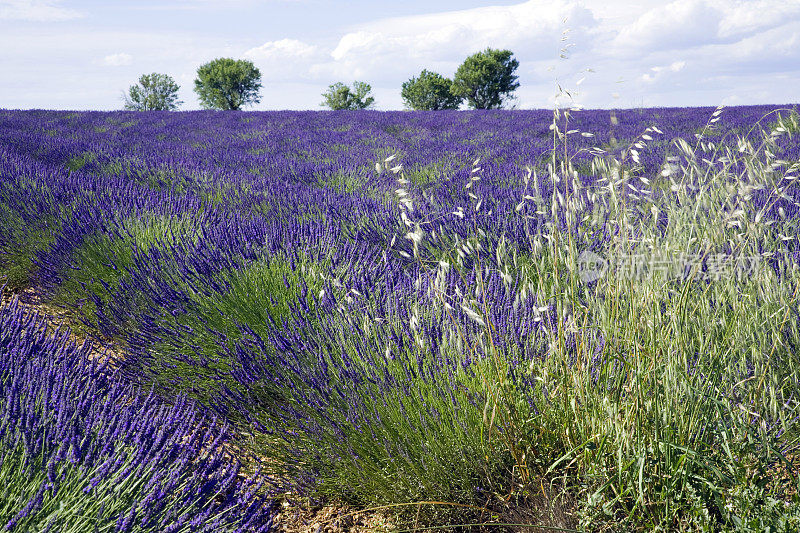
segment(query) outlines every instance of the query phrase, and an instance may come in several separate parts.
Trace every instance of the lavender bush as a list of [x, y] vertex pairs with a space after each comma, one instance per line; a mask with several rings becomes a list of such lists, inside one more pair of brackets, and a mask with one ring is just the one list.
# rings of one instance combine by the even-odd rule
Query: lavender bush
[[242, 481], [240, 465], [226, 456], [224, 445], [229, 436], [228, 430], [182, 398], [171, 405], [124, 382], [102, 362], [89, 359], [89, 345], [75, 346], [66, 330], [48, 331], [43, 320], [12, 301], [0, 308], [0, 496], [0, 526], [5, 531], [270, 531], [274, 510], [264, 496], [257, 496], [262, 486], [254, 481]]

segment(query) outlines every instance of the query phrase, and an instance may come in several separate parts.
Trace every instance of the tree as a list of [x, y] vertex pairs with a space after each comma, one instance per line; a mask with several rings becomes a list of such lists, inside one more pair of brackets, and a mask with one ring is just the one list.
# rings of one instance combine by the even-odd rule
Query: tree
[[375, 100], [371, 93], [372, 90], [370, 85], [364, 82], [354, 81], [352, 89], [340, 81], [329, 86], [328, 90], [322, 94], [324, 101], [319, 105], [328, 107], [333, 110], [359, 110], [371, 108], [374, 104]]
[[418, 110], [430, 110], [457, 109], [463, 98], [451, 92], [452, 81], [434, 72], [423, 70], [417, 79], [413, 77], [402, 85], [401, 96], [406, 106], [411, 109]]
[[513, 74], [520, 65], [509, 50], [497, 50], [488, 48], [484, 51], [476, 53], [468, 57], [456, 72], [452, 87], [452, 93], [465, 98], [470, 106], [476, 109], [489, 109], [500, 108], [512, 92], [519, 87], [518, 77]]
[[261, 86], [261, 74], [251, 61], [243, 60], [236, 60], [229, 58], [218, 58], [199, 67], [197, 73], [194, 90], [198, 95], [202, 106], [207, 109], [238, 110], [245, 106], [260, 102], [259, 90]]
[[132, 85], [124, 96], [126, 110], [140, 111], [159, 110], [175, 111], [182, 102], [178, 98], [179, 87], [171, 76], [164, 74], [153, 73], [143, 75], [138, 79], [138, 84]]

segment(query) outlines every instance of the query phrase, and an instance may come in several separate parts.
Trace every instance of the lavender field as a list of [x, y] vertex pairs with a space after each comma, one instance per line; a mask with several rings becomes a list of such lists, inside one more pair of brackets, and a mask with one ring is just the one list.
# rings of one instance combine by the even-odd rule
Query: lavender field
[[11, 302], [0, 311], [0, 528], [13, 531], [265, 531], [278, 528], [276, 500], [286, 494], [390, 513], [389, 530], [535, 530], [531, 525], [574, 531], [797, 531], [800, 525], [797, 469], [800, 465], [800, 244], [800, 124], [790, 105], [727, 108], [663, 108], [609, 111], [265, 112], [76, 112], [0, 110], [0, 282], [11, 295], [30, 289], [51, 307], [66, 310], [73, 331], [119, 346], [120, 357], [103, 364]]

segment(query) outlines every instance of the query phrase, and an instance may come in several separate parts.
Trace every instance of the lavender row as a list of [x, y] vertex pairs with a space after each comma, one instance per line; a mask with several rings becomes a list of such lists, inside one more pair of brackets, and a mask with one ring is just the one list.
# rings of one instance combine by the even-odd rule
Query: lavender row
[[4, 531], [270, 531], [274, 512], [270, 502], [257, 494], [263, 487], [255, 481], [242, 481], [240, 464], [226, 457], [225, 444], [229, 436], [228, 429], [184, 399], [168, 403], [123, 381], [102, 361], [89, 359], [90, 345], [75, 346], [66, 330], [49, 331], [42, 317], [25, 310], [14, 300], [0, 308], [0, 477], [3, 487], [0, 508], [0, 524]]

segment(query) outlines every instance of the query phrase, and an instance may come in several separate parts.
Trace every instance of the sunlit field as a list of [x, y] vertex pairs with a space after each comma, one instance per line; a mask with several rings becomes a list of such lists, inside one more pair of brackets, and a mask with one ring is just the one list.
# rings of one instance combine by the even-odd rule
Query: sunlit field
[[[778, 105], [728, 108], [659, 108], [609, 111], [263, 112], [100, 112], [0, 111], [0, 280], [6, 296], [0, 315], [0, 526], [13, 531], [267, 531], [280, 528], [280, 502], [310, 501], [380, 514], [387, 531], [798, 531], [800, 522], [797, 469], [800, 465], [800, 208], [800, 127], [797, 110]], [[64, 314], [70, 329], [56, 330], [13, 297], [27, 293]], [[115, 346], [114, 355], [92, 356], [76, 339]]]

